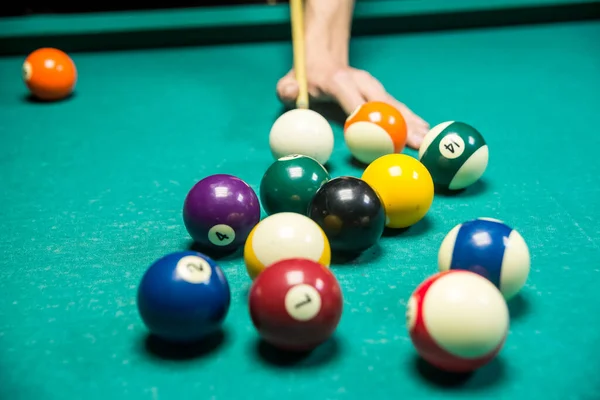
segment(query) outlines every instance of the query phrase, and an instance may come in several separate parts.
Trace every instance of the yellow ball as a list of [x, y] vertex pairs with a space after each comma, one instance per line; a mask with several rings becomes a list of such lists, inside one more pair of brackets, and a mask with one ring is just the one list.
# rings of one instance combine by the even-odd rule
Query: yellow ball
[[317, 262], [328, 268], [331, 261], [331, 251], [329, 242], [324, 232], [318, 224], [308, 217], [301, 214], [290, 212], [281, 212], [269, 216], [258, 223], [251, 231], [245, 243], [244, 250], [244, 259], [249, 276], [254, 280], [264, 269], [276, 262], [284, 259], [297, 258], [306, 258]]
[[363, 172], [362, 179], [370, 185], [379, 195], [384, 205], [386, 212], [386, 228], [405, 228], [413, 225], [422, 219], [430, 209], [434, 196], [434, 185], [432, 177], [426, 167], [418, 160], [405, 154], [388, 154], [373, 161]]

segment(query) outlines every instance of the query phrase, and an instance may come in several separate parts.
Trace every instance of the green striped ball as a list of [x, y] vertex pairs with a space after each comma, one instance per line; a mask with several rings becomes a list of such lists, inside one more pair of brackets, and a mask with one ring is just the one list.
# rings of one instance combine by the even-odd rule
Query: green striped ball
[[419, 150], [419, 159], [429, 171], [436, 186], [441, 189], [450, 190], [458, 190], [463, 189], [473, 184], [481, 178], [487, 168], [489, 156], [488, 146], [481, 133], [471, 126], [463, 122], [447, 121], [434, 126], [426, 135]]

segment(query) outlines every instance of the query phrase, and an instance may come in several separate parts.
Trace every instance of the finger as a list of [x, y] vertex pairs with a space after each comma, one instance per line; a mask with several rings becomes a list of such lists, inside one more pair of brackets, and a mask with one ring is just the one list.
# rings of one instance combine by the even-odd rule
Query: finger
[[389, 99], [389, 95], [379, 80], [378, 80], [366, 71], [362, 70], [354, 69], [352, 72], [354, 80], [361, 94], [362, 94], [366, 101], [378, 101], [387, 102]]
[[381, 82], [366, 71], [362, 70], [354, 70], [355, 79], [361, 92], [367, 101], [383, 101], [395, 107], [401, 112], [404, 117], [413, 120], [410, 122], [417, 125], [421, 125], [426, 129], [430, 128], [427, 122], [415, 114], [403, 103], [397, 100], [387, 92]]
[[346, 71], [335, 74], [330, 84], [327, 88], [327, 92], [336, 99], [341, 107], [345, 112], [349, 116], [355, 109], [366, 101], [355, 82], [352, 76]]
[[331, 95], [321, 90], [317, 86], [309, 84], [308, 90], [309, 96], [311, 103], [324, 103], [328, 102], [335, 101], [335, 98]]
[[388, 102], [398, 109], [406, 119], [411, 121], [411, 123], [420, 128], [427, 130], [429, 129], [429, 125], [427, 122], [417, 115], [411, 110], [403, 103], [399, 101], [392, 96], [388, 94]]
[[388, 94], [386, 99], [384, 101], [399, 110], [406, 122], [408, 130], [407, 135], [407, 143], [408, 147], [418, 150], [422, 142], [424, 137], [429, 132], [429, 124], [410, 110], [405, 104], [400, 102], [390, 95]]
[[415, 150], [419, 149], [424, 139], [424, 135], [415, 134], [414, 135], [412, 131], [408, 133], [406, 144], [411, 148]]
[[276, 91], [279, 98], [282, 102], [287, 103], [293, 103], [298, 96], [299, 92], [299, 86], [293, 73], [293, 71], [291, 71], [279, 80], [276, 86]]

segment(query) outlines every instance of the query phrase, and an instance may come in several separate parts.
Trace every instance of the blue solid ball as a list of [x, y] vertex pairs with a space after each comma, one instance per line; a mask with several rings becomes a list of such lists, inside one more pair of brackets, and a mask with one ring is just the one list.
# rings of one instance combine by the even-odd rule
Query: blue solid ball
[[137, 300], [138, 310], [143, 322], [152, 334], [165, 340], [176, 342], [186, 342], [197, 341], [219, 330], [229, 310], [231, 296], [228, 282], [223, 272], [215, 261], [203, 254], [193, 251], [183, 251], [169, 254], [155, 261], [145, 273], [138, 288]]

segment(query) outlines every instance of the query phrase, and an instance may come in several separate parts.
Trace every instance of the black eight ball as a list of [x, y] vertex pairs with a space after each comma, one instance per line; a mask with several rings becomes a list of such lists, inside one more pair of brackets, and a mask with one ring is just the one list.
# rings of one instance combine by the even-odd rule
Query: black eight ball
[[339, 177], [330, 180], [322, 185], [313, 198], [308, 210], [308, 216], [318, 224], [324, 231], [329, 240], [332, 251], [339, 253], [361, 253], [375, 244], [382, 236], [385, 226], [385, 209], [379, 197], [373, 188], [363, 180], [352, 177]]

